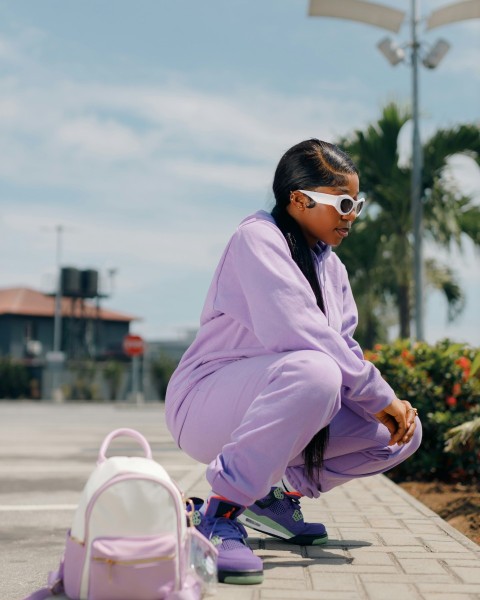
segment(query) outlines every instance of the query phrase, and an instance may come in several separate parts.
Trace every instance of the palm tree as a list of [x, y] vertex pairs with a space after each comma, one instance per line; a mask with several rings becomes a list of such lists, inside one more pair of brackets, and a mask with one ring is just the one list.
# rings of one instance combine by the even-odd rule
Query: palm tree
[[[361, 188], [368, 198], [368, 232], [364, 235], [353, 235], [349, 242], [338, 249], [349, 270], [354, 292], [359, 299], [359, 311], [362, 312], [362, 295], [367, 287], [371, 285], [370, 296], [366, 301], [374, 315], [381, 313], [380, 303], [390, 300], [396, 308], [401, 337], [409, 337], [411, 316], [412, 249], [411, 192], [411, 166], [399, 163], [399, 133], [411, 116], [410, 112], [391, 102], [385, 107], [377, 123], [369, 125], [365, 131], [356, 130], [351, 137], [340, 140], [338, 144], [350, 154], [358, 166], [361, 176]], [[473, 124], [465, 124], [455, 128], [438, 130], [423, 146], [422, 196], [425, 202], [424, 232], [436, 244], [446, 247], [455, 244], [461, 249], [463, 235], [468, 237], [480, 245], [480, 208], [474, 205], [471, 198], [461, 194], [445, 175], [449, 157], [455, 154], [468, 154], [480, 165], [480, 128]], [[463, 295], [451, 269], [436, 260], [426, 261], [427, 282], [444, 292], [449, 308], [449, 318], [454, 318], [463, 306]], [[372, 252], [362, 269], [357, 273], [358, 261], [351, 255], [364, 257], [367, 252]], [[365, 248], [363, 244], [376, 240], [377, 246]], [[366, 336], [370, 341], [376, 335], [373, 329]], [[356, 225], [356, 234], [361, 227]]]
[[342, 244], [338, 251], [349, 270], [349, 278], [355, 295], [358, 299], [359, 322], [355, 337], [363, 348], [372, 348], [375, 342], [386, 339], [389, 325], [395, 322], [392, 317], [391, 295], [388, 291], [392, 284], [391, 270], [383, 252], [385, 242], [383, 230], [378, 227], [372, 215], [368, 214], [355, 224], [354, 234], [346, 244]]

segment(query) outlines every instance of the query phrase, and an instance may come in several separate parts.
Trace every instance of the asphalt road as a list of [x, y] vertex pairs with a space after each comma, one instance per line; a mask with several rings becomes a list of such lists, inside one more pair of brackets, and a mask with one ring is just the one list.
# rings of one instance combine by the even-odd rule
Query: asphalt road
[[[55, 405], [46, 403], [0, 402], [0, 600], [18, 600], [45, 584], [47, 572], [56, 568], [63, 550], [66, 531], [71, 525], [74, 509], [86, 481], [95, 464], [101, 442], [111, 430], [121, 427], [130, 427], [139, 430], [149, 441], [155, 458], [166, 467], [171, 476], [189, 486], [193, 473], [202, 476], [203, 468], [183, 456], [179, 462], [179, 453], [163, 422], [163, 404], [148, 404], [139, 407], [123, 404], [114, 405], [76, 404]], [[115, 453], [133, 455], [142, 453], [133, 442], [125, 438], [114, 441]]]

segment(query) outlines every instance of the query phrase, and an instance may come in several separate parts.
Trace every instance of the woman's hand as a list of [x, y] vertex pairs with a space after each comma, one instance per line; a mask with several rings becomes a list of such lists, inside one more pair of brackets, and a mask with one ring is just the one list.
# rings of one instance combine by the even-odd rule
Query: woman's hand
[[415, 422], [416, 410], [412, 408], [410, 402], [396, 398], [386, 408], [374, 415], [379, 421], [387, 427], [390, 433], [391, 437], [388, 445], [390, 446], [396, 443], [400, 445], [406, 444], [412, 439], [416, 426]]

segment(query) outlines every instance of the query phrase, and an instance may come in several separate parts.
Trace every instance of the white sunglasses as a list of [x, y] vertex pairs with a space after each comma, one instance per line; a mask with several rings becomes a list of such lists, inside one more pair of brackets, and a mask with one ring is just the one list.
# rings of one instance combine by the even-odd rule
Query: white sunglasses
[[356, 215], [359, 215], [362, 210], [365, 200], [365, 198], [361, 198], [355, 201], [349, 194], [336, 195], [310, 191], [304, 190], [297, 190], [309, 197], [316, 203], [334, 206], [338, 213], [342, 215], [347, 215], [354, 211]]

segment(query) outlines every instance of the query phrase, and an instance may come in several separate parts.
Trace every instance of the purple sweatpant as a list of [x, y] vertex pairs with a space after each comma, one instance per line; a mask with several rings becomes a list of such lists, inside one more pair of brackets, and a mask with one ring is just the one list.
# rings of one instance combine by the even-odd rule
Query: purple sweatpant
[[[181, 407], [168, 406], [168, 413], [178, 417], [169, 419], [169, 425], [181, 448], [198, 461], [208, 463], [207, 478], [214, 492], [243, 505], [249, 505], [269, 492], [270, 487], [286, 475], [290, 483], [305, 496], [314, 497], [352, 479], [384, 472], [408, 458], [420, 446], [421, 428], [419, 421], [413, 438], [407, 445], [387, 446], [390, 436], [386, 427], [364, 411], [360, 403], [347, 402], [342, 399], [340, 370], [333, 359], [318, 351], [305, 350], [243, 359], [233, 362], [205, 378], [189, 392]], [[306, 478], [303, 466], [302, 451], [316, 432], [330, 423], [330, 441], [326, 452], [324, 465], [316, 482]]]

